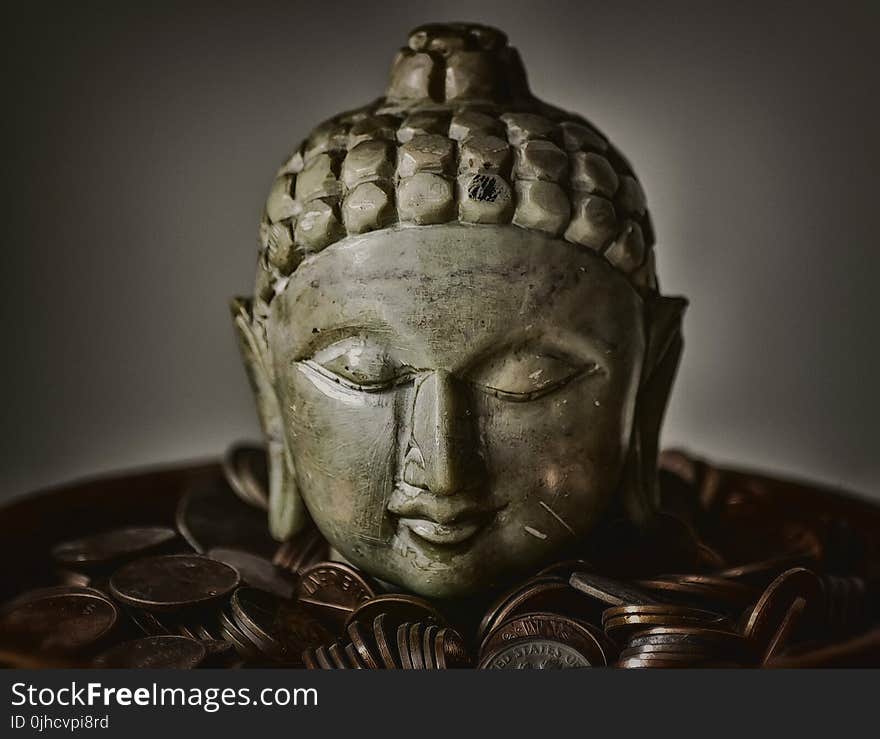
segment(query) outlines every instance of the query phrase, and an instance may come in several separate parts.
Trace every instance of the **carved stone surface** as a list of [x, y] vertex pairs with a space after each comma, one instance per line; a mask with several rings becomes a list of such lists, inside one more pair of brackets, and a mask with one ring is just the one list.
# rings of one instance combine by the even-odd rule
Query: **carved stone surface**
[[234, 302], [234, 319], [268, 445], [270, 473], [269, 517], [274, 536], [286, 540], [302, 526], [307, 512], [340, 555], [376, 577], [433, 597], [461, 597], [535, 570], [585, 538], [602, 517], [622, 514], [637, 524], [647, 523], [656, 507], [656, 452], [660, 424], [681, 348], [680, 320], [686, 301], [658, 294], [652, 233], [643, 191], [624, 156], [585, 119], [542, 102], [529, 91], [521, 61], [500, 31], [472, 24], [435, 24], [416, 29], [394, 61], [385, 97], [320, 124], [278, 169], [260, 230], [260, 257], [253, 299]]

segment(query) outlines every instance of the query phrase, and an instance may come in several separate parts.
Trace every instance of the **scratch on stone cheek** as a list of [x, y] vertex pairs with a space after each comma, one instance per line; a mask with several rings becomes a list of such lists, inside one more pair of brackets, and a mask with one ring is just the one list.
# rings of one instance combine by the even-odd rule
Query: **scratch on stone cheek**
[[535, 529], [529, 526], [524, 526], [524, 531], [538, 539], [542, 540], [546, 540], [548, 535]]

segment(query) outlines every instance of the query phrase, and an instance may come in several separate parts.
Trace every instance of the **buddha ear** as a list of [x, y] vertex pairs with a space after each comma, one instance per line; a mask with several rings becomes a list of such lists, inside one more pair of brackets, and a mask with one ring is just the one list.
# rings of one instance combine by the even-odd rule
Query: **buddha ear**
[[646, 348], [636, 405], [629, 449], [622, 480], [623, 505], [628, 518], [637, 525], [646, 525], [659, 506], [659, 491], [657, 479], [657, 466], [660, 431], [668, 400], [683, 348], [681, 329], [682, 318], [688, 303], [684, 298], [655, 295], [647, 298], [645, 311], [646, 321]]
[[254, 320], [251, 299], [237, 298], [232, 300], [230, 306], [241, 353], [256, 401], [258, 416], [267, 444], [269, 479], [269, 529], [274, 539], [283, 540], [291, 538], [306, 522], [307, 514], [297, 487], [292, 455], [287, 443], [283, 428], [280, 406], [274, 384], [272, 366], [264, 329]]

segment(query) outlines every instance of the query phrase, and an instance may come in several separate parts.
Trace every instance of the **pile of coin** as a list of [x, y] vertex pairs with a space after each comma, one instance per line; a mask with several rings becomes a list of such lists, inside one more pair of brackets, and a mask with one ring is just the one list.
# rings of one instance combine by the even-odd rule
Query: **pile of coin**
[[[801, 546], [764, 560], [729, 566], [715, 554], [698, 551], [693, 572], [653, 572], [649, 560], [637, 575], [624, 575], [580, 559], [554, 563], [499, 596], [480, 613], [463, 613], [462, 608], [392, 591], [345, 562], [329, 561], [330, 547], [313, 525], [283, 545], [273, 541], [266, 527], [265, 456], [251, 447], [235, 447], [226, 457], [227, 484], [192, 489], [181, 499], [173, 526], [132, 526], [99, 532], [56, 544], [51, 553], [57, 581], [41, 583], [0, 606], [0, 664], [13, 666], [194, 667], [288, 666], [315, 669], [496, 669], [744, 667], [774, 666], [812, 645], [847, 636], [869, 625], [871, 588], [862, 577], [824, 573], [820, 556]], [[665, 526], [681, 540], [686, 526]]]

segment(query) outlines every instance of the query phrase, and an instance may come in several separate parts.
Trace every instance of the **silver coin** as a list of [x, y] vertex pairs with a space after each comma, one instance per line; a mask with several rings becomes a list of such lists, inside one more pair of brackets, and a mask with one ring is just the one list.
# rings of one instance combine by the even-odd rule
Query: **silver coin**
[[479, 669], [571, 669], [592, 667], [586, 657], [571, 646], [560, 642], [541, 639], [521, 639], [513, 642], [489, 654], [480, 664]]

